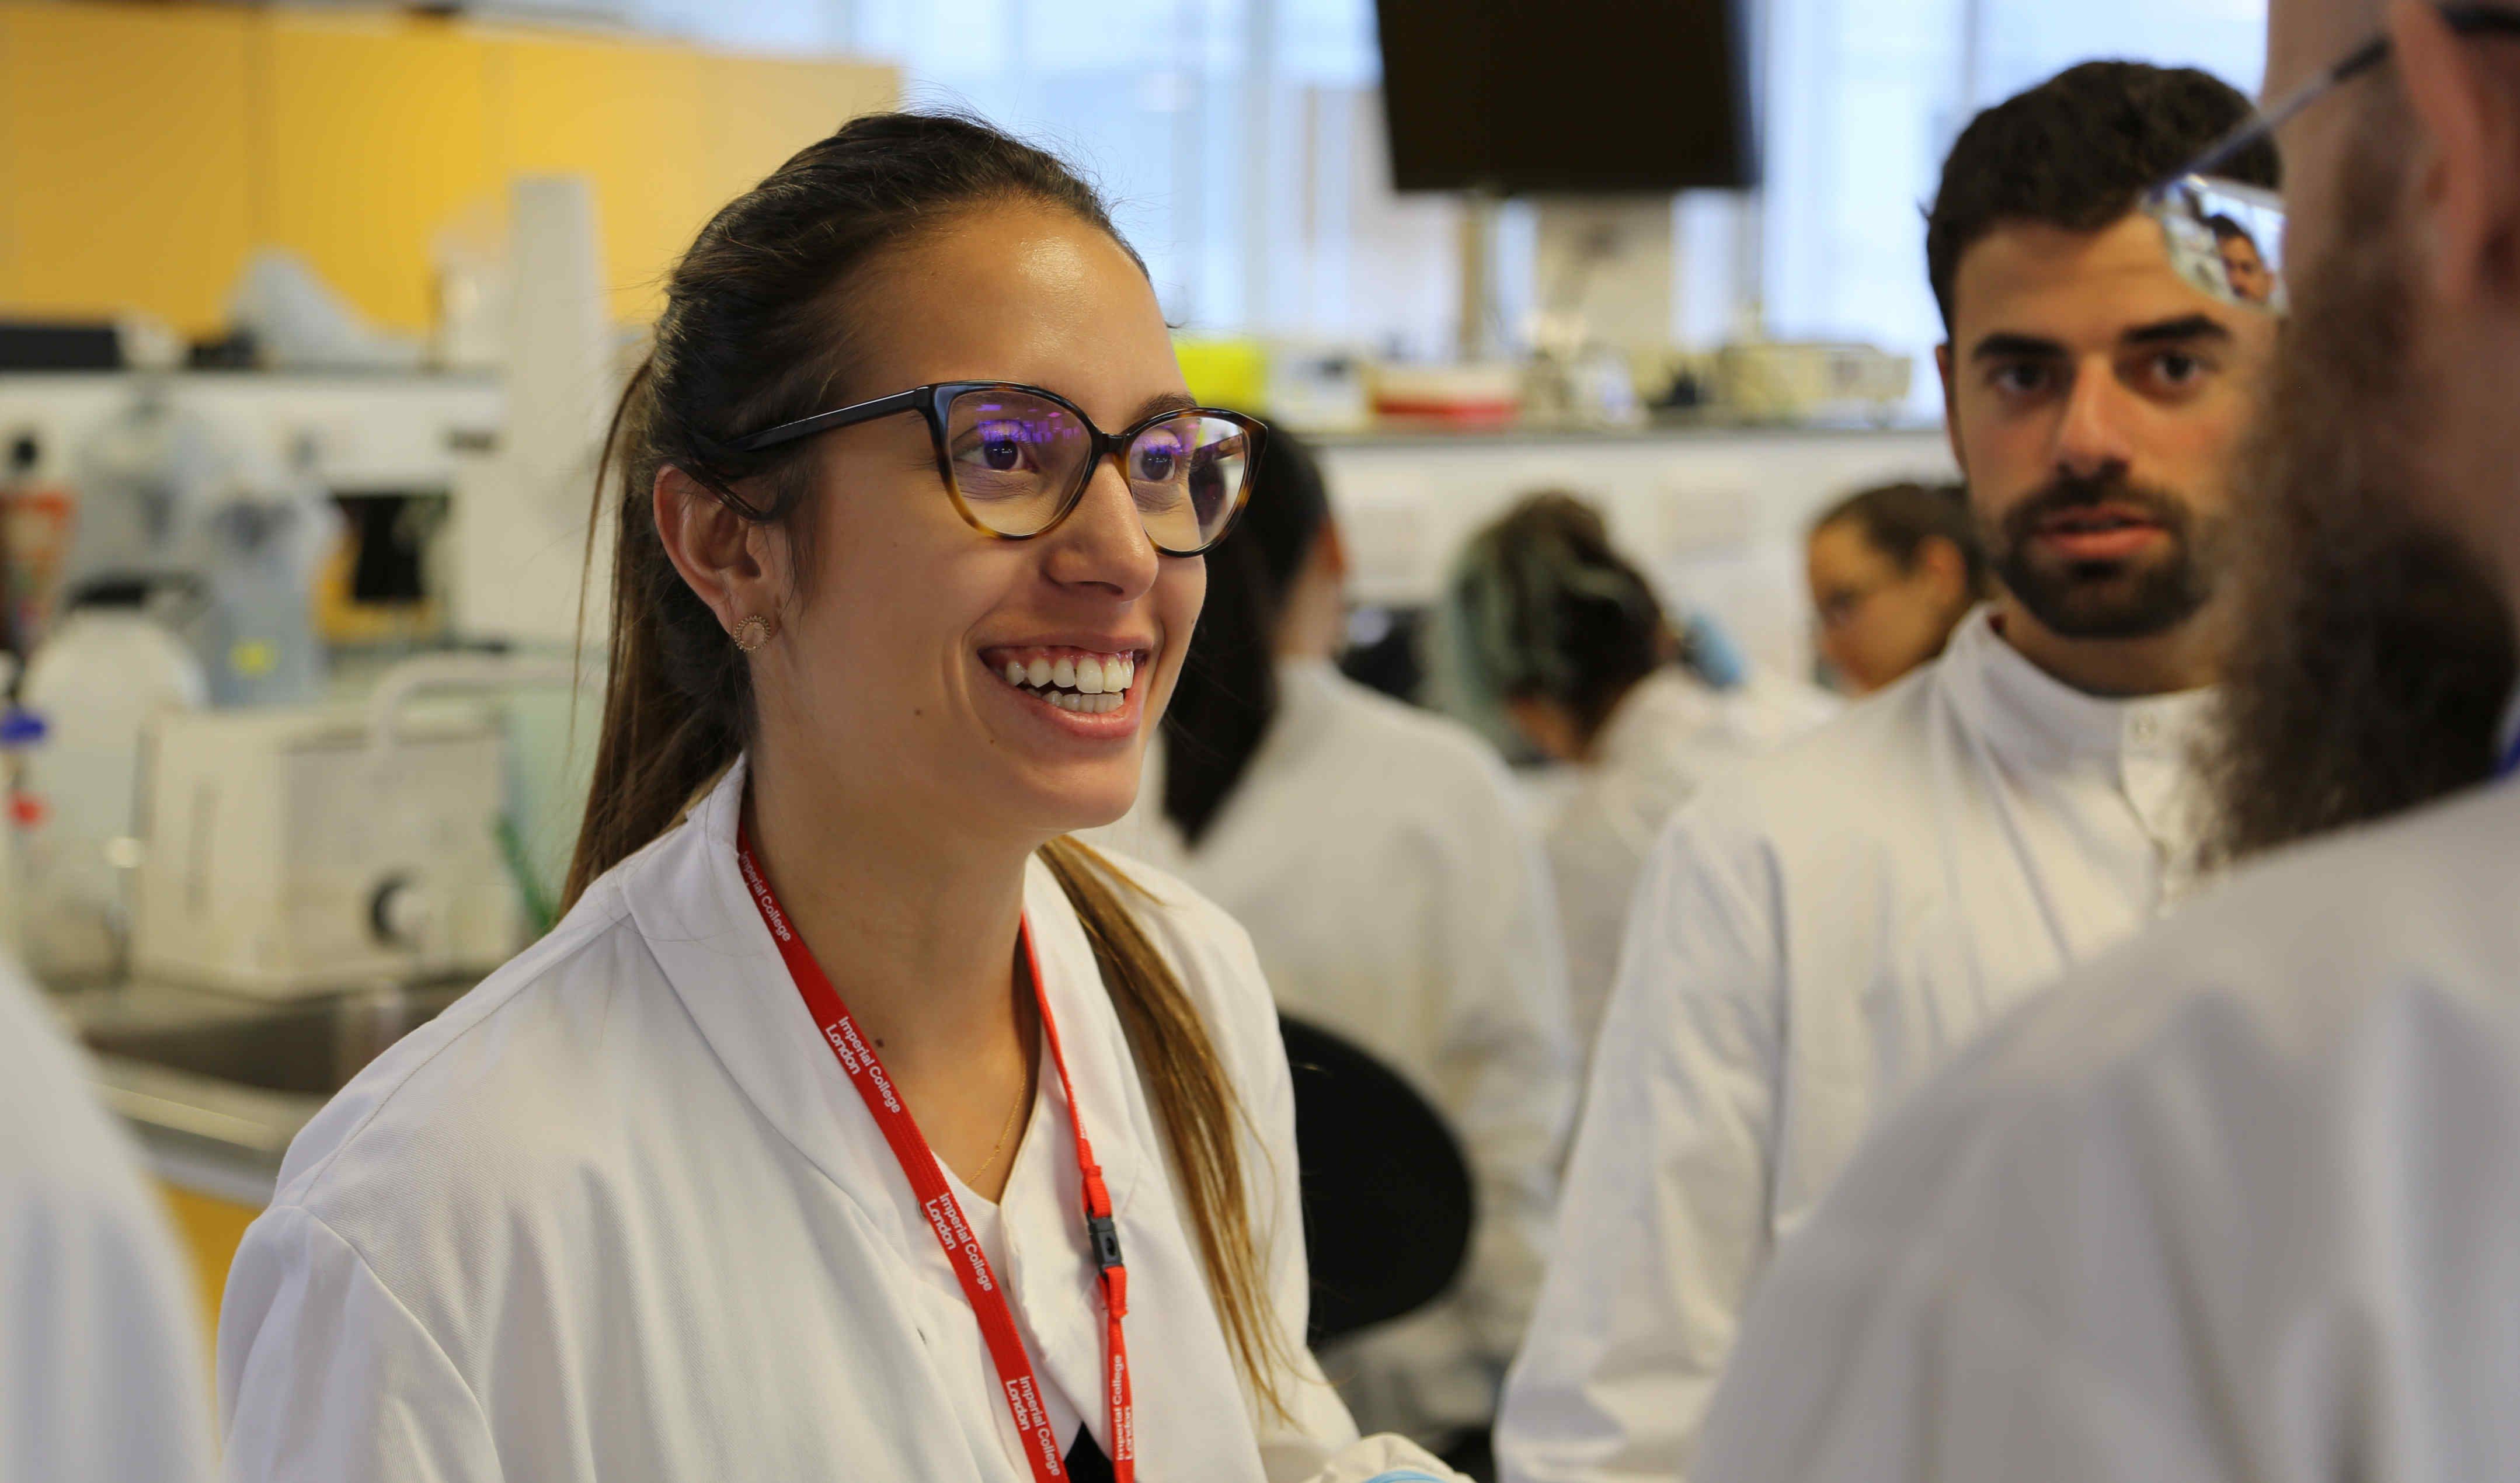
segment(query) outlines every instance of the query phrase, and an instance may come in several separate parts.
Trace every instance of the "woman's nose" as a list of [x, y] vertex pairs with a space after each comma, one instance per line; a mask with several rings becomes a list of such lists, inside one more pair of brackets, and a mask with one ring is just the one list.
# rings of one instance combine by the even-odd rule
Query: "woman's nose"
[[1126, 602], [1146, 595], [1160, 571], [1160, 557], [1147, 531], [1136, 501], [1114, 459], [1099, 460], [1075, 510], [1047, 539], [1053, 544], [1047, 560], [1050, 576], [1063, 585], [1101, 587]]

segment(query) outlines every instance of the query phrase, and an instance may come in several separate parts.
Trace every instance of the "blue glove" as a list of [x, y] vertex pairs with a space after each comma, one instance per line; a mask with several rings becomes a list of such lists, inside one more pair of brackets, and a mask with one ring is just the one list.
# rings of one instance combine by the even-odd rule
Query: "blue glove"
[[1702, 609], [1692, 609], [1685, 616], [1682, 635], [1686, 664], [1702, 682], [1719, 691], [1735, 689], [1748, 682], [1750, 667], [1747, 658], [1715, 615]]

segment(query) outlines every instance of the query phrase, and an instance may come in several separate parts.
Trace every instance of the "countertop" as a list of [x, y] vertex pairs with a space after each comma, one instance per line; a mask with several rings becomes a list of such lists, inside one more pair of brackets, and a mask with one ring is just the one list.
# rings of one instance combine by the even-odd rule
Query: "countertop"
[[388, 986], [312, 998], [264, 1000], [165, 983], [136, 982], [53, 990], [46, 997], [71, 1033], [89, 1049], [102, 1101], [133, 1128], [159, 1176], [182, 1189], [255, 1207], [269, 1202], [287, 1146], [335, 1093], [386, 1047], [445, 1008], [472, 986], [469, 981]]

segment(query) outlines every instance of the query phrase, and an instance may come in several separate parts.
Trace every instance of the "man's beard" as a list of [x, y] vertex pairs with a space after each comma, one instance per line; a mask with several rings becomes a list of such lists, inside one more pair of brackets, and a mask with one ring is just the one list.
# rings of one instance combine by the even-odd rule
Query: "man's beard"
[[2228, 861], [2330, 830], [2388, 816], [2479, 782], [2493, 771], [2499, 722], [2516, 674], [2510, 617], [2496, 584], [2459, 541], [2417, 514], [2425, 406], [2408, 332], [2409, 265], [2387, 217], [2402, 161], [2362, 158], [2349, 165], [2345, 219], [2363, 225], [2317, 280], [2293, 284], [2295, 316], [2286, 329], [2268, 415], [2253, 438], [2242, 474], [2242, 564], [2228, 662], [2222, 732], [2205, 756], [2218, 815], [2208, 853]]
[[[2188, 503], [2166, 490], [2137, 485], [2116, 474], [2092, 479], [2060, 477], [2006, 512], [1985, 534], [1993, 567], [2006, 589], [2039, 623], [2061, 638], [2114, 640], [2150, 637], [2168, 631], [2194, 615], [2212, 595], [2213, 532], [2202, 532]], [[2138, 508], [2162, 530], [2171, 548], [2167, 555], [2144, 564], [2126, 561], [2067, 562], [2042, 561], [2037, 557], [2039, 528], [2056, 515], [2104, 504]]]

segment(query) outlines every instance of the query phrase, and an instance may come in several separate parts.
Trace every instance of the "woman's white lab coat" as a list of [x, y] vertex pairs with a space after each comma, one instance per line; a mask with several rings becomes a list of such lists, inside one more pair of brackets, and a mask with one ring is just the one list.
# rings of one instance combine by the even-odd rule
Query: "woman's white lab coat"
[[[820, 1037], [740, 881], [732, 846], [745, 773], [740, 764], [680, 826], [601, 879], [553, 934], [368, 1068], [311, 1123], [290, 1150], [273, 1206], [248, 1233], [229, 1281], [220, 1338], [220, 1394], [234, 1479], [594, 1482], [835, 1479], [1022, 1482], [1030, 1477], [973, 1316], [880, 1133]], [[1109, 1179], [1132, 1282], [1127, 1327], [1141, 1474], [1148, 1479], [1358, 1479], [1418, 1456], [1387, 1440], [1361, 1444], [1339, 1400], [1311, 1369], [1287, 1381], [1290, 1417], [1265, 1417], [1246, 1400], [1212, 1303], [1152, 1110], [1076, 917], [1044, 866], [1026, 878], [1027, 915], [1093, 1142]], [[1251, 1115], [1243, 1158], [1275, 1315], [1291, 1352], [1300, 1354], [1307, 1296], [1288, 1075], [1265, 985], [1239, 929], [1179, 884], [1144, 873], [1140, 921], [1180, 971]], [[1072, 1139], [1057, 1076], [1047, 1074], [999, 1207], [993, 1258], [1041, 1378], [1107, 1452], [1101, 1311], [1080, 1220]]]
[[1578, 1078], [1555, 909], [1538, 837], [1524, 818], [1502, 761], [1465, 728], [1364, 689], [1321, 660], [1282, 663], [1279, 714], [1234, 792], [1192, 853], [1160, 810], [1159, 759], [1131, 816], [1107, 832], [1122, 848], [1176, 869], [1248, 927], [1282, 1008], [1352, 1038], [1412, 1080], [1452, 1121], [1476, 1181], [1480, 1222], [1464, 1281], [1448, 1298], [1340, 1348], [1327, 1363], [1368, 1424], [1432, 1437], [1488, 1424], [1504, 1368], [1519, 1341], [1540, 1284]]

